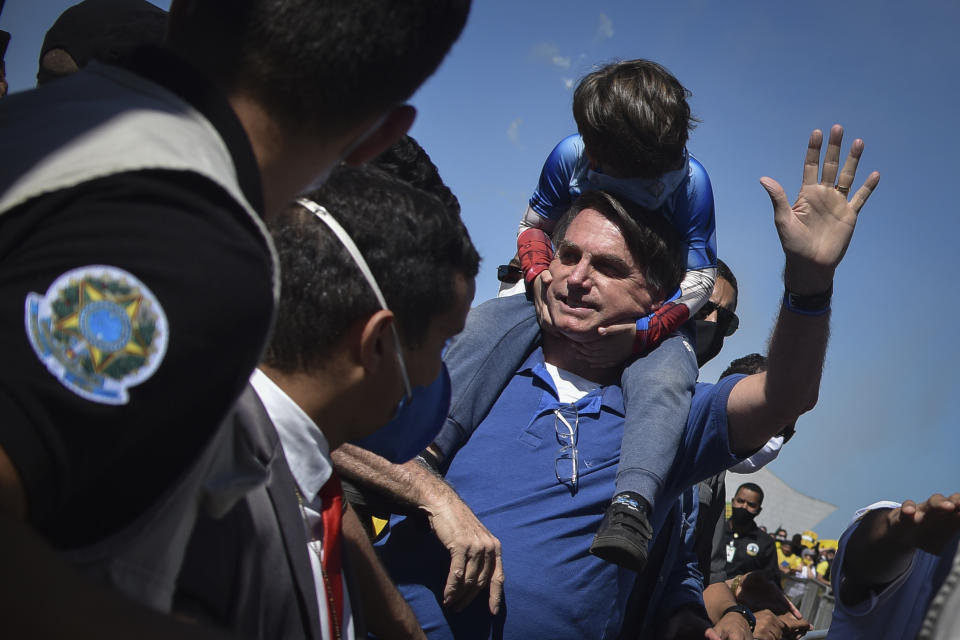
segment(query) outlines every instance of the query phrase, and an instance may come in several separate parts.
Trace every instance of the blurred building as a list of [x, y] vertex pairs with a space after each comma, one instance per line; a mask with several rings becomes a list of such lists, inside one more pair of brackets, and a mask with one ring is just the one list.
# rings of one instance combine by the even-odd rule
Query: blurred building
[[741, 483], [752, 482], [760, 486], [764, 492], [763, 509], [756, 519], [756, 524], [765, 527], [771, 535], [780, 527], [785, 528], [790, 535], [810, 530], [816, 530], [816, 526], [837, 509], [836, 505], [806, 495], [791, 487], [765, 467], [754, 473], [748, 474], [728, 473], [726, 477], [726, 493], [728, 499], [732, 497]]

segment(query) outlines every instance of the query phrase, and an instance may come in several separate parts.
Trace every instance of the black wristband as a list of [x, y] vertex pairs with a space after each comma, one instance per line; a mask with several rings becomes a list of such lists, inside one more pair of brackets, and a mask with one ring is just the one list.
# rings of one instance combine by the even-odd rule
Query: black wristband
[[785, 289], [783, 304], [789, 311], [803, 315], [814, 316], [818, 316], [827, 313], [830, 309], [830, 305], [833, 292], [832, 283], [829, 289], [820, 293], [808, 295], [803, 295], [797, 294]]
[[738, 604], [729, 607], [720, 615], [722, 617], [731, 612], [735, 612], [741, 614], [747, 621], [752, 632], [755, 629], [756, 619], [752, 611], [743, 605]]

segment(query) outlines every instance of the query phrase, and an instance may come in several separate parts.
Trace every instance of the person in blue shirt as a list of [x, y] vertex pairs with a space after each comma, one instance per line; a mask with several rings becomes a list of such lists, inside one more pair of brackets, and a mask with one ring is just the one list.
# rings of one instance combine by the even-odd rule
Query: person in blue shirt
[[[575, 345], [628, 310], [649, 310], [682, 275], [682, 262], [658, 239], [670, 234], [662, 220], [602, 193], [584, 194], [553, 234], [559, 250], [549, 265], [550, 279], [542, 291], [537, 315], [544, 328], [539, 341], [528, 344], [521, 364], [501, 377], [503, 362], [473, 347], [481, 341], [526, 330], [526, 318], [513, 325], [502, 321], [525, 302], [519, 295], [491, 301], [471, 311], [465, 331], [452, 342], [446, 354], [453, 390], [450, 415], [439, 437], [418, 461], [395, 466], [372, 454], [344, 447], [333, 458], [343, 476], [376, 488], [408, 509], [410, 517], [394, 517], [382, 550], [386, 566], [431, 638], [598, 638], [616, 635], [636, 574], [591, 556], [589, 547], [615, 479], [624, 422], [624, 394], [619, 383], [621, 365], [593, 368], [580, 359]], [[831, 132], [821, 181], [816, 175], [823, 134], [816, 130], [809, 140], [807, 169], [797, 204], [792, 208], [779, 184], [767, 177], [761, 181], [771, 198], [785, 256], [783, 305], [770, 342], [768, 371], [751, 376], [728, 377], [716, 385], [698, 385], [661, 501], [666, 508], [653, 512], [652, 529], [661, 530], [668, 510], [688, 486], [757, 451], [775, 433], [815, 405], [826, 347], [833, 276], [851, 238], [858, 212], [880, 179], [876, 173], [847, 201], [863, 142], [856, 140], [837, 180], [842, 129], [837, 125]], [[485, 603], [474, 597], [489, 590]]]
[[960, 539], [960, 492], [947, 496], [936, 494], [918, 504], [909, 500], [902, 503], [883, 501], [859, 510], [840, 539], [832, 577], [833, 590], [837, 597], [828, 637], [849, 640], [883, 637], [914, 638], [921, 629], [927, 609], [952, 567]]
[[[698, 370], [692, 349], [693, 335], [688, 324], [686, 336], [677, 332], [705, 306], [713, 290], [717, 269], [713, 194], [707, 171], [686, 149], [688, 134], [694, 123], [687, 100], [690, 92], [660, 64], [646, 60], [631, 60], [608, 65], [584, 77], [574, 93], [573, 112], [579, 132], [562, 140], [549, 155], [518, 230], [517, 253], [526, 284], [537, 291], [554, 252], [548, 235], [579, 194], [598, 188], [663, 216], [679, 232], [686, 269], [679, 287], [641, 317], [617, 317], [599, 331], [609, 339], [582, 344], [583, 357], [593, 364], [605, 365], [631, 355], [642, 355], [643, 364], [626, 368], [621, 381], [629, 406], [644, 407], [642, 411], [628, 409], [615, 494], [590, 551], [607, 560], [642, 572], [645, 565], [650, 531], [648, 520], [677, 450]], [[511, 340], [496, 347], [499, 351], [522, 346]]]

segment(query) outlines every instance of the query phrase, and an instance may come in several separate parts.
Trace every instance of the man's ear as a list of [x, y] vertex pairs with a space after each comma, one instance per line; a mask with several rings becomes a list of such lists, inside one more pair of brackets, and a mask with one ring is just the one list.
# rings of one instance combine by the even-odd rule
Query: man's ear
[[410, 105], [401, 105], [391, 110], [381, 124], [360, 144], [344, 158], [344, 162], [349, 165], [360, 165], [374, 158], [391, 146], [405, 134], [411, 127], [416, 116], [416, 109]]
[[359, 364], [363, 367], [367, 374], [377, 374], [383, 366], [392, 366], [396, 359], [396, 348], [393, 327], [396, 318], [391, 310], [379, 310], [368, 317], [360, 329], [358, 354]]

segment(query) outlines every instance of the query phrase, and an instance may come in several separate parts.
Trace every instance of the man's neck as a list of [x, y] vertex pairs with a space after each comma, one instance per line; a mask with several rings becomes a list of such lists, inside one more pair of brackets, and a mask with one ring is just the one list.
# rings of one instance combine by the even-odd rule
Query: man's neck
[[545, 362], [590, 381], [605, 385], [613, 384], [619, 382], [623, 369], [622, 365], [610, 367], [594, 367], [585, 361], [574, 346], [574, 342], [563, 336], [543, 332], [543, 353]]
[[316, 376], [298, 372], [290, 374], [282, 372], [262, 364], [258, 368], [285, 393], [320, 429], [328, 443], [331, 451], [335, 449], [345, 441], [341, 428], [347, 418], [339, 408], [344, 404], [338, 401], [338, 396], [333, 385], [319, 383]]

